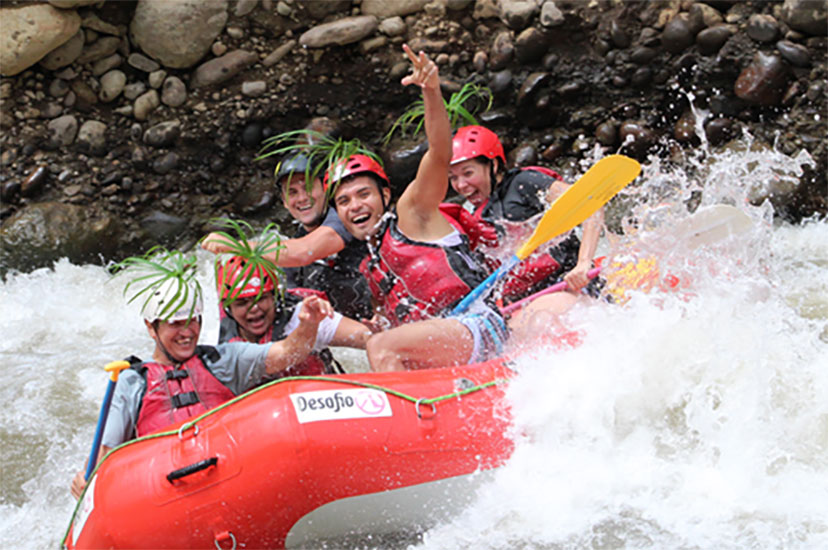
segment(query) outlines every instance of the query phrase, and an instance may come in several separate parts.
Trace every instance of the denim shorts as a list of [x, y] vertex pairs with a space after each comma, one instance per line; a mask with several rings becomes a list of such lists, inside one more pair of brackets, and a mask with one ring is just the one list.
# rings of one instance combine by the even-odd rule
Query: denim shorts
[[504, 346], [508, 338], [509, 332], [501, 315], [487, 305], [474, 312], [469, 312], [453, 317], [459, 321], [471, 331], [474, 341], [472, 355], [468, 363], [476, 363], [485, 361], [501, 355], [504, 350]]

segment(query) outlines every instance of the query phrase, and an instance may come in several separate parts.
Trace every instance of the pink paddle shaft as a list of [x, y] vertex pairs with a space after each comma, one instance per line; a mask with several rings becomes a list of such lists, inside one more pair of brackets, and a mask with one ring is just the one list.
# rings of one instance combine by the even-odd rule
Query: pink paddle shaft
[[[531, 301], [543, 295], [568, 289], [568, 285], [565, 281], [561, 281], [518, 301], [511, 304], [501, 309], [501, 314], [506, 315], [522, 307]], [[599, 266], [590, 270], [587, 275], [591, 279], [595, 277], [600, 273], [601, 269]]]

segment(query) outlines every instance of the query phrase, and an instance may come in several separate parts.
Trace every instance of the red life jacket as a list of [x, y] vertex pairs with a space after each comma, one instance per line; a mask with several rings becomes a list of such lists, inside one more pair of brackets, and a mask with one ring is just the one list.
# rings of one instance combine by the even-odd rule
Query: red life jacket
[[142, 398], [140, 410], [135, 429], [138, 437], [154, 432], [207, 411], [233, 398], [235, 394], [217, 379], [205, 365], [202, 356], [215, 348], [199, 346], [195, 355], [178, 367], [150, 362], [141, 364], [138, 368], [146, 382], [146, 389]]
[[[501, 286], [500, 297], [507, 303], [521, 298], [536, 286], [548, 279], [556, 279], [562, 270], [560, 263], [548, 252], [542, 251], [535, 253], [518, 265], [505, 279]], [[488, 199], [470, 213], [461, 206], [445, 203], [440, 205], [440, 210], [449, 221], [460, 228], [469, 237], [472, 251], [483, 245], [489, 248], [497, 248], [503, 231], [495, 225], [496, 220], [484, 220], [483, 213], [490, 199]], [[561, 176], [551, 169], [539, 166], [521, 167], [521, 171], [531, 170], [539, 172], [556, 180], [562, 180]], [[486, 265], [492, 272], [500, 266], [501, 261], [486, 255]], [[500, 185], [509, 185], [506, 180]], [[518, 174], [521, 172], [515, 171], [510, 174]], [[545, 281], [551, 284], [555, 281]]]
[[471, 253], [467, 236], [461, 231], [461, 244], [448, 246], [411, 240], [399, 231], [394, 217], [386, 220], [380, 230], [381, 239], [378, 247], [368, 244], [371, 254], [360, 264], [360, 270], [369, 282], [373, 295], [378, 302], [385, 316], [393, 326], [438, 316], [461, 299], [487, 276], [487, 271], [477, 256]]
[[[286, 292], [282, 306], [277, 309], [274, 324], [258, 339], [257, 343], [263, 344], [282, 340], [288, 336], [284, 329], [291, 318], [296, 307], [301, 301], [300, 297], [315, 295], [327, 299], [325, 293], [314, 289], [294, 288]], [[312, 352], [304, 361], [274, 375], [266, 377], [265, 381], [291, 376], [309, 376], [344, 372], [335, 360], [329, 350], [325, 349], [318, 352]], [[220, 322], [220, 342], [247, 342], [238, 332], [238, 323], [227, 314]], [[274, 300], [280, 300], [277, 295]]]

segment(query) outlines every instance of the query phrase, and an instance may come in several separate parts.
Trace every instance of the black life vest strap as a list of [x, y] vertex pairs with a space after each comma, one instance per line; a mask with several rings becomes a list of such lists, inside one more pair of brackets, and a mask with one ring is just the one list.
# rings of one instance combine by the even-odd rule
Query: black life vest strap
[[173, 407], [177, 409], [183, 407], [194, 405], [200, 401], [197, 394], [193, 391], [177, 394], [171, 396], [171, 403]]

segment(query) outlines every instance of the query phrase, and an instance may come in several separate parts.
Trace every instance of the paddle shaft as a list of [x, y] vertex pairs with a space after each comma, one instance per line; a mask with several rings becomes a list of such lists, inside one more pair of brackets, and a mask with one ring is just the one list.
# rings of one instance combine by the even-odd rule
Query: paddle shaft
[[621, 155], [611, 155], [600, 160], [566, 191], [556, 199], [540, 220], [533, 233], [514, 255], [474, 289], [452, 310], [451, 315], [458, 315], [467, 311], [471, 304], [520, 262], [525, 259], [542, 244], [559, 235], [576, 227], [604, 205], [623, 188], [637, 177], [641, 168], [637, 161]]
[[101, 407], [90, 453], [85, 474], [83, 479], [88, 480], [96, 465], [104, 429], [108, 416], [111, 403], [112, 397], [116, 383], [111, 380], [108, 383], [105, 395]]
[[110, 375], [105, 394], [101, 407], [86, 470], [83, 479], [88, 480], [95, 468], [102, 440], [103, 433], [107, 420], [114, 391], [120, 371], [131, 366], [127, 361], [115, 361], [106, 365], [104, 368]]

